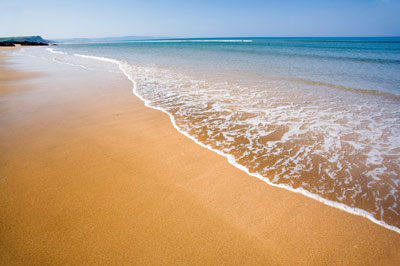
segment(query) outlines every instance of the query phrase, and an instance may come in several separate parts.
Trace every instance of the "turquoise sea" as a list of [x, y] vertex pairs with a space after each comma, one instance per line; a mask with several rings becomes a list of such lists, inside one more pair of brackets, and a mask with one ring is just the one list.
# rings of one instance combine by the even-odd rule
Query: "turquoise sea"
[[84, 71], [109, 71], [122, 73], [132, 81], [133, 92], [149, 106], [168, 113], [174, 126], [181, 132], [201, 145], [227, 157], [230, 163], [269, 184], [304, 194], [327, 204], [367, 218], [390, 229], [400, 232], [400, 37], [381, 38], [244, 38], [156, 40], [108, 43], [64, 44], [46, 48], [22, 49], [17, 55], [39, 57], [80, 68]]

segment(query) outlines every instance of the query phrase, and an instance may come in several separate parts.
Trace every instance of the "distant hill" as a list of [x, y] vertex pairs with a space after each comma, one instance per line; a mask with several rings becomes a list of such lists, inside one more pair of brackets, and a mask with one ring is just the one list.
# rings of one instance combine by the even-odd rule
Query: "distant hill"
[[150, 36], [123, 36], [121, 37], [111, 37], [91, 38], [80, 38], [60, 39], [56, 39], [57, 42], [66, 43], [76, 43], [97, 42], [116, 42], [121, 41], [119, 42], [128, 41], [143, 40], [160, 39], [164, 39], [168, 37], [162, 36], [156, 36], [158, 37]]
[[54, 41], [48, 40], [43, 39], [41, 36], [22, 36], [18, 37], [4, 37], [0, 38], [0, 46], [14, 46], [15, 44], [26, 45], [47, 45], [50, 43], [54, 43]]

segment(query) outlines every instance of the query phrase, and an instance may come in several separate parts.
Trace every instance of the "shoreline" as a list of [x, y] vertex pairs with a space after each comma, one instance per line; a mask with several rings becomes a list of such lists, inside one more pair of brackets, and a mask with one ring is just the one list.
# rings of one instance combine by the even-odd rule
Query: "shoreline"
[[[306, 265], [312, 262], [316, 264], [378, 264], [395, 265], [400, 262], [400, 236], [359, 216], [349, 214], [298, 194], [266, 185], [227, 163], [225, 158], [199, 146], [177, 132], [166, 115], [146, 107], [129, 90], [130, 84], [123, 75], [83, 70], [68, 66], [54, 65], [54, 70], [47, 71], [45, 76], [36, 77], [33, 85], [28, 82], [30, 88], [1, 96], [6, 109], [0, 108], [1, 146], [5, 152], [1, 156], [0, 210], [5, 214], [1, 218], [1, 232], [4, 237], [0, 244], [0, 262], [9, 265], [39, 265], [86, 264], [86, 265], [135, 263], [140, 264], [247, 264]], [[16, 78], [11, 86], [14, 91], [20, 78]]]
[[[177, 131], [193, 141], [200, 146], [218, 154], [226, 159], [228, 163], [252, 177], [254, 177], [264, 182], [269, 185], [295, 193], [297, 193], [317, 201], [326, 205], [364, 218], [386, 229], [391, 230], [399, 234], [400, 234], [400, 228], [386, 223], [385, 221], [376, 219], [372, 214], [365, 210], [356, 207], [352, 207], [345, 204], [327, 199], [317, 194], [308, 191], [302, 188], [294, 188], [288, 185], [282, 184], [277, 184], [272, 182], [267, 178], [257, 173], [251, 173], [248, 168], [238, 163], [232, 155], [225, 153], [201, 142], [186, 132], [180, 129], [177, 125], [174, 117], [167, 111], [160, 107], [152, 106], [150, 102], [141, 96], [137, 91], [137, 82], [128, 74], [124, 68], [124, 63], [116, 59], [110, 58], [77, 54], [76, 56], [95, 60], [108, 62], [117, 65], [120, 70], [126, 77], [126, 78], [132, 82], [132, 93], [143, 102], [145, 106], [165, 113], [169, 118], [173, 126]], [[51, 53], [55, 54], [64, 52], [50, 50]], [[368, 92], [374, 94], [376, 91], [370, 91]], [[396, 95], [391, 95], [391, 97], [396, 97]]]

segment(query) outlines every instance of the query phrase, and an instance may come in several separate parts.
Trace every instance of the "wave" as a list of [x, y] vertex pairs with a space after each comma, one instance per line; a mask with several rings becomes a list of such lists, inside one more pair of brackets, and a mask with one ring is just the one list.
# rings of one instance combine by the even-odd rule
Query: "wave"
[[46, 50], [54, 54], [60, 54], [67, 55], [67, 53], [57, 50], [55, 50], [52, 48], [46, 48]]
[[375, 90], [362, 89], [358, 88], [349, 87], [337, 84], [329, 83], [325, 82], [317, 81], [301, 78], [288, 78], [284, 80], [286, 80], [292, 82], [296, 82], [305, 84], [309, 85], [318, 86], [330, 87], [331, 88], [343, 90], [356, 92], [361, 93], [376, 95], [378, 95], [389, 98], [393, 100], [395, 100], [400, 101], [400, 95], [397, 95], [381, 91]]
[[[342, 203], [330, 200], [329, 200], [302, 188], [294, 188], [286, 184], [279, 184], [275, 183], [258, 173], [251, 172], [249, 168], [239, 163], [237, 159], [233, 155], [214, 148], [213, 147], [202, 142], [197, 138], [182, 129], [178, 124], [174, 116], [165, 109], [158, 106], [154, 106], [151, 101], [142, 96], [138, 91], [138, 84], [135, 79], [130, 73], [130, 69], [132, 66], [127, 62], [115, 59], [90, 55], [74, 54], [74, 56], [89, 59], [111, 63], [117, 65], [120, 70], [133, 84], [132, 90], [133, 94], [143, 101], [147, 107], [162, 111], [168, 115], [175, 129], [179, 132], [192, 140], [199, 145], [227, 158], [228, 162], [249, 175], [257, 178], [272, 186], [282, 188], [292, 192], [299, 193], [303, 195], [316, 200], [329, 206], [334, 207], [347, 212], [364, 217], [377, 224], [395, 232], [400, 233], [400, 228], [388, 224], [384, 221], [376, 218], [370, 213], [362, 209], [355, 207], [351, 207]], [[54, 53], [54, 50], [47, 50]]]
[[318, 38], [308, 39], [304, 38], [300, 39], [296, 38], [291, 38], [285, 39], [285, 41], [292, 42], [316, 43], [352, 43], [350, 44], [358, 43], [362, 44], [377, 43], [387, 43], [391, 44], [393, 43], [397, 44], [400, 43], [400, 38], [398, 37], [375, 37], [378, 38], [383, 38], [379, 40], [374, 40], [374, 37], [370, 38], [366, 37], [368, 38], [351, 38], [347, 39], [335, 38], [330, 39]]
[[[227, 52], [232, 52], [246, 54], [251, 54], [259, 56], [273, 55], [285, 57], [313, 58], [313, 59], [322, 60], [346, 61], [351, 62], [357, 62], [366, 63], [379, 64], [396, 65], [396, 66], [400, 64], [400, 60], [387, 58], [388, 59], [374, 58], [368, 58], [345, 56], [334, 56], [328, 55], [308, 54], [296, 52], [291, 52], [285, 51], [283, 52], [275, 50], [251, 50], [244, 48], [238, 47], [233, 48], [224, 48], [223, 50]], [[300, 45], [296, 46], [297, 45], [293, 45], [289, 48], [306, 48]], [[259, 47], [268, 48], [260, 43]], [[307, 47], [307, 49], [311, 49], [314, 47]], [[315, 47], [315, 49], [319, 49], [322, 47]], [[337, 49], [336, 47], [331, 49]], [[326, 49], [328, 47], [323, 47]]]
[[[58, 63], [59, 63], [71, 66], [78, 67], [82, 68], [86, 70], [95, 71], [99, 69], [97, 69], [88, 67], [82, 64], [73, 63], [69, 62], [67, 62], [60, 60], [57, 56], [53, 56], [55, 57], [52, 57], [52, 60]], [[50, 53], [62, 55], [68, 55], [70, 54], [61, 51], [55, 50], [51, 48], [46, 48], [46, 50], [50, 52]], [[120, 73], [110, 70], [106, 71], [112, 73]], [[93, 59], [92, 57], [91, 59]]]

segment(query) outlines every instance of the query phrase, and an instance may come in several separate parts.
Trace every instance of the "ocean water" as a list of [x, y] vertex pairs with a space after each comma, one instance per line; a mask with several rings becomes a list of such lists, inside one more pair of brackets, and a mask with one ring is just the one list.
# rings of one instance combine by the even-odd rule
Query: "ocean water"
[[387, 228], [400, 232], [400, 38], [234, 38], [230, 39], [187, 39], [125, 42], [121, 43], [72, 44], [46, 48], [22, 49], [19, 54], [46, 58], [55, 62], [80, 67], [85, 71], [107, 71], [124, 73], [132, 82], [133, 92], [151, 107], [168, 113], [176, 129], [198, 143], [227, 157], [230, 163], [271, 185], [278, 186], [316, 199], [324, 203], [367, 218]]

